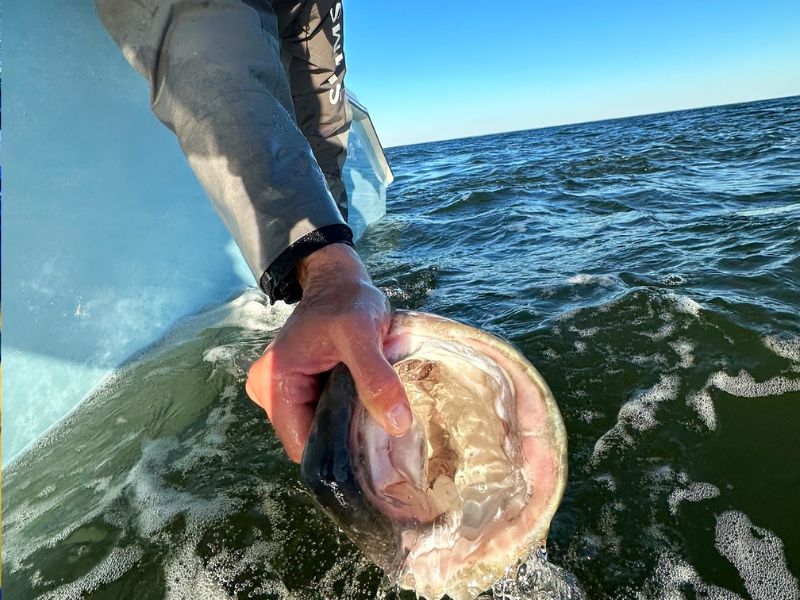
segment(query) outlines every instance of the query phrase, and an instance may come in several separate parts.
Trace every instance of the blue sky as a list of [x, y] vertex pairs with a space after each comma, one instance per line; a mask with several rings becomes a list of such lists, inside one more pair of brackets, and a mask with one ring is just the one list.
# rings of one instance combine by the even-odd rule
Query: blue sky
[[745, 1], [729, 0], [550, 1], [534, 0], [481, 1], [411, 0], [389, 3], [370, 0], [345, 1], [345, 50], [348, 64], [347, 85], [370, 110], [383, 143], [388, 146], [443, 139], [800, 94], [800, 0]]

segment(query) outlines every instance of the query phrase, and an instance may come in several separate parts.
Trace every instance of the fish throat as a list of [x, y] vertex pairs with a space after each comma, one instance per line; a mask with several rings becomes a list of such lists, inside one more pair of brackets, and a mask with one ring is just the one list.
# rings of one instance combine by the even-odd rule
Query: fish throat
[[372, 504], [391, 519], [413, 525], [433, 523], [440, 533], [435, 543], [444, 547], [459, 539], [478, 540], [495, 525], [517, 516], [527, 502], [530, 492], [521, 470], [522, 453], [516, 431], [513, 381], [498, 364], [463, 347], [440, 341], [418, 343], [412, 350], [392, 362], [403, 384], [415, 418], [411, 431], [403, 437], [389, 437], [361, 407], [353, 421], [353, 447], [358, 449], [356, 472], [361, 486]]

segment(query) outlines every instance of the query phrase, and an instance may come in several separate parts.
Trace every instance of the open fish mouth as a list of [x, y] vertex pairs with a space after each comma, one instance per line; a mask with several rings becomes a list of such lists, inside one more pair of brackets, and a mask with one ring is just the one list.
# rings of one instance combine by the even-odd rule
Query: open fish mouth
[[397, 311], [383, 349], [403, 382], [415, 419], [409, 434], [391, 438], [369, 415], [357, 398], [351, 377], [342, 364], [333, 371], [321, 397], [301, 466], [303, 478], [322, 506], [371, 560], [383, 568], [389, 580], [432, 600], [447, 594], [455, 600], [474, 598], [503, 576], [507, 569], [545, 545], [549, 525], [564, 492], [567, 470], [565, 429], [555, 399], [539, 373], [517, 350], [498, 338], [471, 327], [430, 314]]

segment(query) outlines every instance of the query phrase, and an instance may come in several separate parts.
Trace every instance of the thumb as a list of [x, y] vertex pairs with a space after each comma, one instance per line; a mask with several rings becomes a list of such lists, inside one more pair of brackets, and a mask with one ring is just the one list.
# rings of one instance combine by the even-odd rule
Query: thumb
[[358, 396], [373, 419], [383, 427], [390, 435], [398, 436], [406, 434], [413, 423], [413, 417], [405, 391], [398, 375], [386, 359], [377, 343], [366, 348], [361, 348], [361, 353], [357, 360], [345, 361], [352, 375]]

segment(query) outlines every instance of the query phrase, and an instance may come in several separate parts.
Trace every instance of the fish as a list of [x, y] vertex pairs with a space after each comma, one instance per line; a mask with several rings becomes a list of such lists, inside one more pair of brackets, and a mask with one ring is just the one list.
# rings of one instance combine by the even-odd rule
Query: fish
[[392, 438], [372, 419], [359, 399], [349, 370], [341, 363], [330, 373], [322, 393], [301, 462], [301, 477], [319, 505], [370, 560], [383, 569], [390, 583], [431, 600], [447, 595], [454, 600], [473, 600], [528, 557], [545, 549], [550, 523], [562, 499], [567, 477], [566, 429], [553, 394], [536, 368], [512, 345], [484, 331], [434, 314], [397, 310], [384, 343], [384, 353], [402, 381], [415, 419], [408, 434]]

